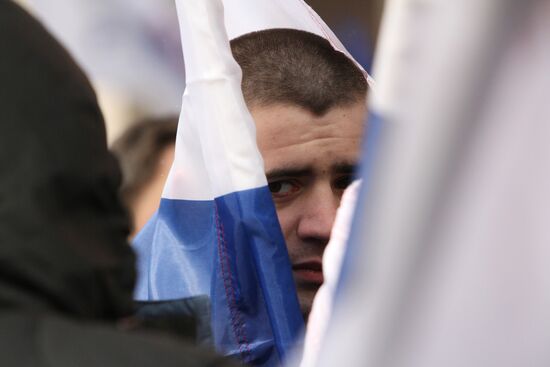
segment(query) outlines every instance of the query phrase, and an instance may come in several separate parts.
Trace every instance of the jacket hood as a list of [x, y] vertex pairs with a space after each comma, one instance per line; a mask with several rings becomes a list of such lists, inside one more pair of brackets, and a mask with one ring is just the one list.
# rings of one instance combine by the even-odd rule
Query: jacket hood
[[28, 310], [32, 312], [59, 312], [79, 318], [112, 320], [131, 312], [132, 292], [135, 278], [134, 255], [126, 240], [129, 226], [128, 217], [120, 202], [117, 192], [120, 181], [118, 165], [107, 149], [103, 119], [89, 81], [62, 46], [35, 20], [11, 1], [0, 1], [0, 274], [0, 309]]

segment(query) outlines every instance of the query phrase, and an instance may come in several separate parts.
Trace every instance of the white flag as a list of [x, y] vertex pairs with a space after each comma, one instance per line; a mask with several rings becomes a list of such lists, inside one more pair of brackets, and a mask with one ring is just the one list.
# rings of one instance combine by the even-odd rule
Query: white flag
[[483, 0], [479, 1], [392, 0], [387, 5], [374, 71], [378, 94], [372, 95], [370, 109], [383, 124], [374, 157], [374, 167], [367, 171], [366, 183], [352, 232], [336, 310], [320, 361], [320, 366], [484, 366], [550, 366], [550, 224], [550, 49], [550, 1]]

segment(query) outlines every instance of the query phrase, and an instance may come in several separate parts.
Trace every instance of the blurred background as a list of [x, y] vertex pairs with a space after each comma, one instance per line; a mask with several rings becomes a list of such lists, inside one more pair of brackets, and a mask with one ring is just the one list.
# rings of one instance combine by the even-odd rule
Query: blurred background
[[[185, 76], [174, 0], [16, 0], [32, 12], [61, 40], [87, 72], [95, 87], [106, 119], [109, 143], [111, 144], [131, 126], [146, 119], [179, 115], [180, 102], [184, 87]], [[352, 54], [369, 71], [382, 9], [383, 0], [306, 0], [334, 31]]]
[[[138, 232], [158, 208], [165, 181], [173, 160], [177, 122], [185, 83], [185, 74], [176, 9], [174, 0], [15, 0], [36, 16], [61, 41], [87, 73], [93, 84], [106, 121], [108, 144], [120, 161], [123, 175], [121, 195], [133, 218], [132, 237]], [[383, 0], [305, 0], [320, 15], [336, 34], [354, 57], [369, 72], [382, 11]]]

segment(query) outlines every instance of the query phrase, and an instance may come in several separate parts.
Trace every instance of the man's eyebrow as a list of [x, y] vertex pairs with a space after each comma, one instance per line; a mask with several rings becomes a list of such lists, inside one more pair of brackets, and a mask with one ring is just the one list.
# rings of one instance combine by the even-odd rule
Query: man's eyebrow
[[283, 167], [285, 168], [274, 169], [266, 172], [266, 176], [268, 180], [272, 180], [280, 178], [291, 177], [301, 177], [308, 176], [312, 175], [313, 171], [311, 168], [305, 167]]
[[332, 166], [332, 171], [339, 174], [352, 174], [356, 173], [358, 168], [358, 164], [350, 163], [338, 163]]
[[[311, 167], [284, 167], [271, 170], [266, 172], [266, 176], [269, 181], [275, 180], [280, 178], [295, 177], [301, 177], [312, 176], [314, 171]], [[331, 168], [331, 172], [338, 174], [355, 174], [357, 170], [358, 166], [357, 164], [344, 162], [335, 164]]]

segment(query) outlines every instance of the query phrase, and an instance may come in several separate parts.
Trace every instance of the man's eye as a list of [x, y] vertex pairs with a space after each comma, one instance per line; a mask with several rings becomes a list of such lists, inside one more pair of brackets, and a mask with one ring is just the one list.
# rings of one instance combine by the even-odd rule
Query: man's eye
[[270, 190], [274, 197], [284, 197], [292, 194], [298, 191], [299, 190], [299, 186], [297, 184], [290, 181], [275, 181], [277, 182], [272, 182], [268, 184]]
[[353, 179], [353, 175], [347, 175], [340, 177], [334, 181], [334, 186], [335, 188], [340, 190], [344, 190], [352, 183]]

